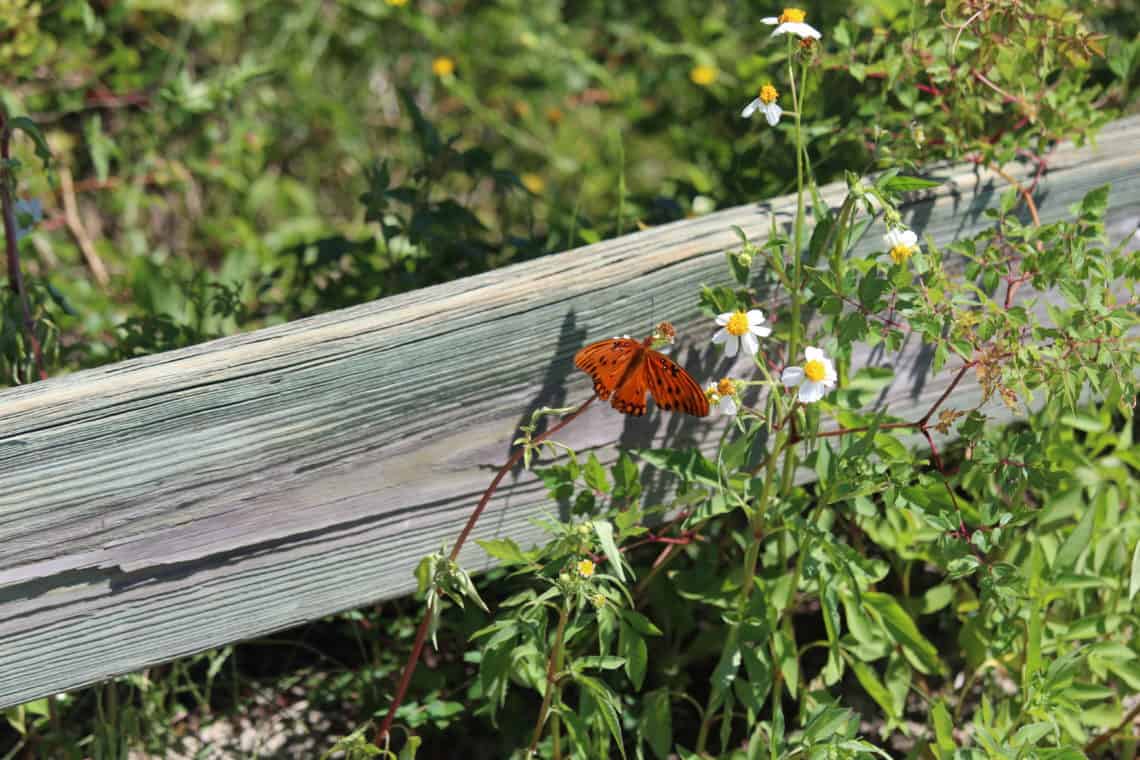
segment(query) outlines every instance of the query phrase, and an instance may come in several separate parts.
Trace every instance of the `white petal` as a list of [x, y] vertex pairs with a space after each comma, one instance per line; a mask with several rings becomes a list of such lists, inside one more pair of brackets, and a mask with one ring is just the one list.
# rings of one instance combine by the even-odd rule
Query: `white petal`
[[805, 403], [813, 403], [820, 400], [825, 394], [825, 388], [823, 384], [809, 380], [800, 385], [798, 396], [799, 400]]
[[734, 313], [729, 312], [727, 313], [722, 313], [716, 317], [716, 324], [722, 327], [726, 325]]
[[737, 404], [734, 398], [730, 396], [728, 396], [721, 399], [718, 405], [720, 412], [729, 416], [735, 416], [738, 410]]
[[759, 342], [756, 336], [750, 332], [747, 332], [741, 336], [741, 340], [744, 346], [745, 351], [748, 356], [754, 356], [757, 352], [759, 348]]
[[748, 104], [746, 106], [741, 113], [742, 117], [749, 118], [762, 106], [762, 102], [759, 98], [755, 98]]
[[760, 337], [767, 337], [771, 334], [772, 330], [771, 328], [765, 325], [755, 325], [749, 328], [751, 333]]
[[730, 334], [726, 331], [728, 330], [722, 328], [715, 333], [711, 341], [715, 344], [720, 344], [725, 342], [728, 338]]
[[917, 245], [918, 238], [914, 231], [907, 229], [902, 232], [900, 237], [903, 244], [909, 247], [913, 247]]
[[746, 314], [750, 326], [764, 323], [766, 320], [763, 312], [758, 309], [753, 309], [746, 312]]
[[768, 25], [776, 25], [779, 23], [779, 19], [776, 17], [766, 17], [761, 19], [761, 22]]
[[782, 112], [781, 107], [776, 103], [771, 103], [764, 107], [764, 113], [767, 121], [770, 126], [776, 126], [779, 122]]
[[805, 356], [808, 361], [821, 361], [826, 362], [827, 358], [824, 352], [820, 348], [810, 346], [805, 348]]
[[824, 359], [825, 371], [825, 375], [823, 383], [833, 388], [837, 382], [837, 373], [831, 361]]
[[794, 34], [801, 38], [808, 38], [821, 39], [821, 33], [806, 23], [800, 22], [787, 22], [779, 25], [772, 34], [772, 36], [789, 33]]
[[798, 386], [803, 382], [805, 375], [803, 369], [797, 366], [791, 366], [784, 368], [781, 374], [781, 380], [786, 387], [794, 387]]
[[725, 343], [725, 356], [730, 358], [736, 356], [739, 350], [740, 340], [737, 336], [725, 333], [727, 334], [727, 339]]

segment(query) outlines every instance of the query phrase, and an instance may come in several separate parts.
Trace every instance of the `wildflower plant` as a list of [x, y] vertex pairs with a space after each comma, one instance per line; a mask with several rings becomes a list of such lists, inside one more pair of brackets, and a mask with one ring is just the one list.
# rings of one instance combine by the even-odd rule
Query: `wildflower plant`
[[[831, 206], [813, 180], [809, 95], [824, 74], [829, 34], [807, 25], [805, 12], [791, 7], [762, 22], [777, 27], [765, 43], [782, 49], [781, 66], [742, 115], [763, 112], [796, 160], [794, 219], [762, 243], [744, 237], [726, 259], [733, 286], [705, 287], [698, 294], [712, 349], [735, 361], [732, 378], [703, 378], [716, 446], [619, 451], [611, 467], [564, 447], [537, 472], [569, 520], [543, 522], [549, 542], [527, 549], [506, 537], [480, 543], [520, 587], [469, 640], [475, 683], [467, 692], [485, 717], [497, 722], [523, 691], [537, 707], [522, 757], [888, 757], [886, 742], [901, 737], [923, 757], [1075, 757], [1104, 745], [1139, 712], [1125, 700], [1140, 682], [1134, 625], [1140, 584], [1140, 494], [1119, 478], [1086, 490], [1080, 472], [1057, 466], [1059, 450], [1090, 471], [1113, 467], [1103, 457], [1140, 467], [1132, 430], [1137, 387], [1140, 259], [1105, 238], [1108, 186], [1090, 191], [1065, 220], [1041, 224], [1023, 187], [1012, 182], [978, 235], [946, 244], [924, 239], [905, 222], [908, 194], [939, 183], [900, 171], [912, 161], [865, 176], [849, 172], [845, 197]], [[436, 626], [444, 599], [478, 599], [471, 581], [453, 563], [496, 484], [520, 460], [531, 466], [556, 433], [591, 404], [575, 408], [538, 412], [451, 549], [422, 566], [429, 608], [391, 707], [375, 735], [385, 749], [423, 639]], [[894, 376], [889, 364], [867, 361], [872, 348], [896, 353], [907, 340], [920, 341], [943, 388], [913, 419], [875, 401]], [[978, 34], [1005, 11], [983, 4], [957, 32]], [[968, 377], [980, 383], [982, 400], [959, 407], [954, 394]], [[881, 225], [880, 249], [856, 255], [856, 241], [874, 223]], [[641, 467], [669, 480], [663, 495], [645, 498]], [[1005, 406], [1027, 421], [1002, 433], [993, 408]], [[1095, 39], [1064, 36], [1070, 56], [1094, 49]], [[538, 416], [566, 415], [558, 425], [536, 436]], [[779, 111], [777, 86], [788, 93], [789, 111]], [[699, 681], [681, 666], [702, 661]], [[1077, 434], [1104, 437], [1081, 449]], [[957, 49], [950, 45], [943, 65], [953, 67]]]

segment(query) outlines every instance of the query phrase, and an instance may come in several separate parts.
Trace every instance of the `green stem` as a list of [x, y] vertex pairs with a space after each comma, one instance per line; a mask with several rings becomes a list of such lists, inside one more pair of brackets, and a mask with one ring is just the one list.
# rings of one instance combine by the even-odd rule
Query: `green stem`
[[[559, 620], [554, 645], [548, 661], [546, 690], [535, 727], [527, 757], [534, 756], [555, 694], [558, 689], [556, 676], [561, 670], [562, 665], [564, 636], [569, 617], [569, 602], [565, 599], [559, 613]], [[551, 724], [554, 735], [554, 743], [556, 747], [560, 744], [558, 733], [557, 714]]]

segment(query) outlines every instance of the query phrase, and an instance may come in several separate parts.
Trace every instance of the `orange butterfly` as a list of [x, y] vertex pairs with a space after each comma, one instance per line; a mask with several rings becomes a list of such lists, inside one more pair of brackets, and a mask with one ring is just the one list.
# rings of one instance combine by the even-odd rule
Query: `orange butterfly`
[[660, 353], [650, 348], [654, 339], [652, 335], [642, 342], [626, 337], [599, 341], [583, 348], [575, 356], [574, 365], [589, 374], [594, 382], [594, 389], [598, 398], [606, 400], [613, 396], [611, 405], [620, 412], [641, 417], [646, 411], [646, 392], [650, 392], [661, 409], [676, 410], [701, 417], [709, 414], [709, 402], [703, 390], [687, 371]]

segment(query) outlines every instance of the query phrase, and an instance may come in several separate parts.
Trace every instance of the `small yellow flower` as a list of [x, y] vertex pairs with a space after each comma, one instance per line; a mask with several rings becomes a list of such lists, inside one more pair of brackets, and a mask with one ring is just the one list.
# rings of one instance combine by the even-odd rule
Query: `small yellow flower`
[[600, 593], [596, 593], [591, 599], [592, 603], [596, 609], [600, 609], [605, 606], [607, 600], [604, 594]]
[[732, 379], [726, 377], [720, 380], [717, 386], [717, 393], [723, 396], [729, 396], [735, 394], [735, 384]]
[[392, 7], [402, 7], [408, 4], [408, 0], [385, 0], [386, 4]]
[[445, 78], [453, 75], [456, 67], [455, 61], [451, 58], [446, 56], [441, 56], [434, 59], [432, 63], [432, 71], [437, 77]]
[[545, 182], [541, 176], [533, 173], [523, 173], [520, 178], [521, 183], [532, 193], [536, 195], [542, 194], [545, 189]]
[[690, 70], [690, 78], [692, 82], [700, 86], [709, 86], [716, 80], [718, 72], [715, 67], [707, 65], [697, 65]]
[[550, 106], [546, 111], [545, 116], [547, 121], [552, 124], [559, 124], [563, 119], [564, 115], [561, 109], [556, 106]]
[[585, 559], [578, 562], [576, 566], [580, 575], [585, 578], [589, 578], [593, 576], [595, 572], [595, 564], [591, 560]]

